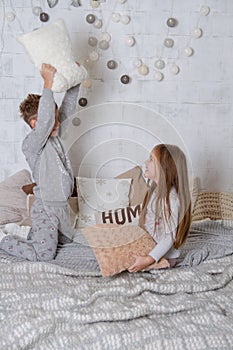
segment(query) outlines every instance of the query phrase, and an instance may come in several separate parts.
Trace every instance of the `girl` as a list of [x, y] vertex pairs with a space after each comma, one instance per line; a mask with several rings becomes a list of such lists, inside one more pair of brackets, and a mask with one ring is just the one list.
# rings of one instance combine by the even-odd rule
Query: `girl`
[[135, 259], [134, 264], [129, 267], [128, 272], [136, 272], [144, 269], [148, 266], [164, 257], [169, 261], [171, 267], [175, 266], [176, 259], [179, 255], [179, 247], [184, 243], [189, 231], [191, 220], [191, 207], [186, 158], [184, 154], [177, 146], [165, 144], [161, 144], [154, 147], [150, 154], [149, 158], [145, 163], [146, 166], [145, 177], [153, 181], [144, 199], [139, 224], [143, 228], [151, 235], [157, 244], [154, 249], [150, 252], [148, 256], [140, 256], [132, 254]]

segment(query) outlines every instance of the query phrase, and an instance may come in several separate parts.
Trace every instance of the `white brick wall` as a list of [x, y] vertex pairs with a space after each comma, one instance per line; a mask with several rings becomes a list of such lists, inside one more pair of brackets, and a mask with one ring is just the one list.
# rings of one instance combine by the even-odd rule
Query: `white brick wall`
[[[196, 26], [199, 16], [200, 3], [195, 0], [162, 0], [129, 0], [122, 6], [114, 0], [106, 0], [102, 7], [104, 21], [103, 32], [107, 21], [116, 3], [115, 12], [131, 15], [131, 23], [127, 26], [110, 22], [107, 30], [112, 36], [111, 48], [103, 52], [102, 58], [89, 70], [93, 81], [92, 87], [87, 93], [88, 106], [111, 102], [136, 103], [163, 115], [172, 125], [183, 141], [190, 155], [194, 174], [201, 177], [202, 187], [210, 190], [233, 191], [233, 119], [232, 115], [233, 81], [232, 56], [233, 48], [233, 0], [216, 0], [202, 1], [212, 9], [209, 16], [200, 18], [199, 27], [203, 29], [203, 37], [197, 40], [190, 37], [190, 31]], [[0, 57], [0, 180], [27, 166], [21, 151], [21, 143], [29, 129], [19, 117], [18, 106], [28, 93], [40, 93], [42, 85], [40, 74], [29, 60], [22, 47], [15, 39], [21, 32], [17, 19], [11, 23], [6, 22], [3, 36], [4, 48]], [[95, 13], [101, 18], [101, 12], [90, 7], [88, 0], [82, 0], [82, 8], [68, 7], [69, 0], [60, 0], [57, 6], [51, 10], [47, 5], [44, 9], [50, 16], [50, 22], [63, 17], [69, 30], [76, 58], [83, 62], [90, 51], [86, 41], [90, 32], [99, 37], [101, 31], [86, 23], [85, 18], [88, 13]], [[171, 60], [180, 57], [177, 61], [181, 68], [179, 76], [173, 76], [165, 69], [166, 80], [159, 83], [152, 79], [155, 69], [153, 65], [156, 56], [162, 49], [162, 43], [167, 34], [166, 19], [170, 17], [172, 3], [174, 3], [173, 16], [178, 19], [179, 25], [169, 32], [174, 33], [175, 47], [171, 50], [164, 48], [164, 59], [169, 56]], [[43, 25], [33, 14], [30, 0], [12, 1], [25, 33]], [[132, 64], [133, 57], [141, 56], [150, 67], [150, 74], [145, 77], [138, 75]], [[188, 42], [194, 48], [195, 54], [189, 58], [183, 58], [182, 50]], [[106, 61], [115, 57], [120, 64], [117, 70], [111, 71], [106, 68]], [[138, 43], [135, 47], [129, 48], [124, 44], [125, 35], [133, 35]], [[127, 72], [132, 78], [132, 82], [124, 86], [119, 81], [119, 76]], [[96, 132], [93, 143], [103, 142], [107, 135]], [[145, 117], [145, 124], [154, 132], [155, 125]], [[12, 11], [10, 0], [5, 0], [6, 11]], [[127, 138], [126, 127], [118, 132], [123, 138]], [[0, 8], [0, 29], [2, 25], [3, 10], [1, 1]], [[142, 132], [140, 143], [147, 145], [146, 137]], [[88, 142], [84, 141], [82, 152], [88, 152]], [[63, 94], [56, 94], [56, 100], [60, 102]], [[34, 1], [34, 5], [46, 4], [46, 1], [38, 2]], [[106, 157], [109, 157], [109, 148], [106, 152]], [[112, 114], [110, 105], [108, 114]], [[129, 165], [125, 160], [121, 163]], [[141, 153], [136, 147], [135, 152]], [[129, 135], [134, 134], [129, 129]]]

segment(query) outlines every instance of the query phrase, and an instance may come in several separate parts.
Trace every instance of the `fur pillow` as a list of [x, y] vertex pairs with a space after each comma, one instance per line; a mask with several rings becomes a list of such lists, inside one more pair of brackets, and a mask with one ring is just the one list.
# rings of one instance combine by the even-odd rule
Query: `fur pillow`
[[124, 224], [137, 226], [139, 223], [139, 218], [141, 211], [141, 205], [139, 204], [137, 205], [132, 207], [132, 206], [121, 208], [115, 210], [111, 210], [100, 212], [95, 213], [96, 224], [111, 224], [124, 225]]
[[54, 79], [52, 90], [56, 92], [60, 92], [65, 91], [81, 82], [86, 77], [87, 73], [83, 66], [78, 66], [75, 62], [72, 51], [71, 43], [65, 23], [61, 18], [51, 24], [22, 35], [17, 38], [19, 42], [23, 45], [31, 60], [39, 70], [41, 67], [42, 63], [52, 64], [57, 70]]
[[[118, 225], [107, 224], [103, 225], [98, 225], [84, 228], [82, 231], [92, 248], [97, 259], [103, 276], [112, 276], [128, 269], [133, 264], [134, 258], [129, 254], [132, 252], [139, 255], [147, 255], [154, 248], [156, 243], [148, 233], [138, 226]], [[168, 261], [163, 257], [160, 261], [149, 266], [146, 270], [155, 269], [166, 268], [170, 266]]]
[[24, 169], [11, 176], [2, 182], [0, 184], [0, 223], [1, 225], [9, 223], [13, 223], [22, 221], [27, 215], [26, 196], [22, 189], [22, 186], [31, 182], [31, 176], [28, 170]]

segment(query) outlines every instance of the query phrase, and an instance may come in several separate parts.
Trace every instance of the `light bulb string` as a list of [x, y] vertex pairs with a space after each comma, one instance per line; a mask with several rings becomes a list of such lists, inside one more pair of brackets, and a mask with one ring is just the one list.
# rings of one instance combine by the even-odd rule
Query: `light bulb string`
[[[131, 75], [132, 72], [133, 74], [134, 68], [130, 69], [125, 65], [124, 61], [120, 60], [115, 54], [114, 50], [112, 45], [110, 45], [110, 49], [113, 57], [115, 58], [116, 57], [116, 60], [120, 62], [123, 69], [121, 70], [126, 74]], [[117, 7], [118, 3], [118, 1], [116, 0], [113, 7], [110, 15], [106, 26], [105, 27], [105, 31], [106, 33], [110, 24], [110, 21]], [[138, 49], [137, 42], [135, 42], [135, 48], [137, 51], [138, 54]], [[131, 19], [130, 18], [130, 23], [132, 29], [133, 27], [133, 23]], [[127, 3], [127, 13], [129, 13], [129, 9], [128, 2]], [[103, 13], [102, 8], [101, 11], [103, 17]], [[99, 7], [101, 8], [101, 6]]]
[[[118, 1], [116, 0], [115, 1], [114, 5], [111, 11], [110, 10], [110, 14], [104, 29], [104, 31], [101, 31], [102, 33], [107, 32], [111, 21], [111, 19], [117, 7]], [[109, 45], [111, 52], [112, 56], [115, 57], [116, 57], [115, 52], [114, 54], [114, 50], [111, 44]], [[102, 18], [102, 20], [104, 16], [103, 15], [103, 11], [101, 7], [101, 3], [100, 6], [100, 10]], [[119, 61], [118, 57], [117, 60]], [[112, 38], [111, 39], [112, 41]]]
[[[110, 10], [110, 15], [105, 26], [104, 31], [105, 32], [107, 32], [112, 16], [115, 11], [115, 10], [117, 6], [117, 0], [115, 0], [115, 2], [111, 11]], [[102, 17], [102, 21], [103, 19], [103, 11], [101, 6], [101, 2], [100, 5], [100, 7], [99, 5], [101, 15]], [[103, 31], [101, 31], [102, 33], [103, 35]]]
[[[101, 30], [101, 34], [103, 35], [106, 31], [107, 33], [111, 20], [112, 16], [116, 9], [119, 1], [115, 0], [115, 2], [113, 6], [109, 16], [104, 27], [104, 30]], [[111, 44], [109, 46], [112, 56], [117, 58], [115, 59], [120, 62], [123, 68], [125, 73], [127, 72], [127, 74], [131, 73], [131, 72], [120, 59], [116, 57], [115, 53], [113, 48]], [[104, 18], [103, 11], [100, 3], [99, 10], [102, 22], [104, 23]], [[98, 53], [101, 51], [99, 50], [96, 52]]]
[[[130, 75], [134, 72], [134, 68], [131, 68], [131, 69], [125, 65], [124, 60], [123, 62], [121, 61], [124, 71], [124, 74], [126, 74], [130, 76], [132, 76]], [[131, 29], [131, 33], [134, 33], [134, 30], [132, 30], [133, 28], [133, 22], [131, 16], [130, 18], [130, 23]], [[127, 13], [131, 12], [129, 10], [128, 1], [126, 2], [127, 6]], [[136, 50], [137, 50], [137, 43], [136, 40], [134, 45]], [[130, 47], [131, 51], [133, 48], [134, 47]]]
[[6, 1], [2, 0], [2, 6], [3, 10], [2, 15], [3, 13], [2, 18], [1, 34], [0, 38], [1, 40], [0, 56], [1, 57], [4, 50], [5, 45], [4, 38], [5, 21], [5, 2]]
[[[98, 16], [98, 20], [99, 18], [102, 22], [102, 26], [104, 23], [104, 19], [103, 12], [101, 8], [101, 4], [98, 5], [100, 5], [99, 8], [100, 19]], [[110, 22], [111, 14], [108, 21], [108, 22], [105, 26], [105, 30], [106, 32], [107, 31], [108, 23]], [[98, 46], [95, 50], [98, 54], [99, 56], [100, 49], [99, 51]], [[89, 48], [88, 50], [89, 54], [93, 51], [93, 48]], [[113, 10], [113, 12], [115, 8], [117, 3], [117, 0], [116, 0], [114, 5]], [[103, 30], [101, 30], [101, 34], [105, 33], [104, 32]], [[90, 39], [90, 32], [89, 31], [88, 35]], [[93, 36], [93, 32], [92, 31], [91, 36]], [[96, 11], [97, 11], [96, 7], [95, 10]]]
[[[186, 44], [185, 48], [184, 46], [182, 50], [182, 51], [186, 48], [190, 47], [191, 42], [195, 39], [197, 39], [192, 36], [192, 30], [188, 37]], [[197, 20], [195, 28], [194, 26], [193, 29], [198, 28], [199, 28], [199, 26], [201, 19], [203, 16], [199, 13], [198, 19]]]
[[[134, 45], [136, 53], [136, 57], [138, 57], [142, 58], [143, 61], [143, 65], [145, 62], [145, 58], [143, 58], [141, 57], [140, 52], [140, 50], [137, 40], [135, 40], [135, 44]], [[132, 33], [135, 33], [135, 29], [134, 31], [135, 28], [132, 20], [131, 18], [130, 23], [132, 31]], [[129, 69], [129, 74], [133, 73], [135, 71], [135, 67], [133, 67], [130, 71]], [[129, 13], [130, 11], [128, 1], [127, 4], [127, 12]], [[148, 65], [147, 63], [146, 65]]]
[[[174, 0], [172, 0], [171, 8], [170, 13], [170, 18], [174, 17], [173, 16], [174, 10]], [[158, 58], [161, 59], [163, 58], [164, 50], [164, 45], [163, 43], [161, 52]], [[167, 26], [166, 33], [166, 38], [168, 38], [170, 34], [170, 28], [171, 27]]]
[[[10, 6], [12, 10], [12, 11], [14, 14], [17, 22], [19, 26], [21, 32], [24, 33], [25, 33], [25, 30], [22, 25], [21, 21], [20, 21], [16, 11], [13, 5], [12, 0], [10, 0]], [[14, 37], [15, 37], [13, 33], [12, 32], [13, 36]]]

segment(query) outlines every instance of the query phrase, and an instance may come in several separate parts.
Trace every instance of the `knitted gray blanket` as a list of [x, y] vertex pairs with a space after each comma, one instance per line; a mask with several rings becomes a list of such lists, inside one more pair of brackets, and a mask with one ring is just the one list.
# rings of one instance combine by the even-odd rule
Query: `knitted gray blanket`
[[[125, 272], [110, 278], [101, 277], [97, 263], [90, 249], [80, 242], [60, 247], [56, 259], [50, 263], [21, 261], [0, 252], [0, 325], [0, 350], [36, 349], [41, 350], [79, 349], [84, 350], [135, 350], [178, 349], [182, 350], [217, 349], [232, 349], [233, 339], [233, 254], [217, 259], [208, 259], [196, 266], [178, 268], [132, 274]], [[214, 228], [210, 227], [206, 237], [213, 237], [206, 243], [210, 251], [214, 240]], [[186, 244], [197, 248], [193, 239], [194, 231], [191, 231], [190, 237]], [[220, 237], [226, 227], [218, 222]], [[200, 225], [206, 228], [206, 223]], [[223, 252], [227, 252], [224, 247]]]
[[202, 262], [206, 260], [214, 259], [222, 257], [229, 255], [233, 253], [233, 222], [221, 220], [217, 221], [206, 220], [202, 222], [193, 222], [191, 226], [190, 232], [187, 240], [185, 244], [181, 250], [180, 262], [178, 266], [193, 266], [198, 265]]

